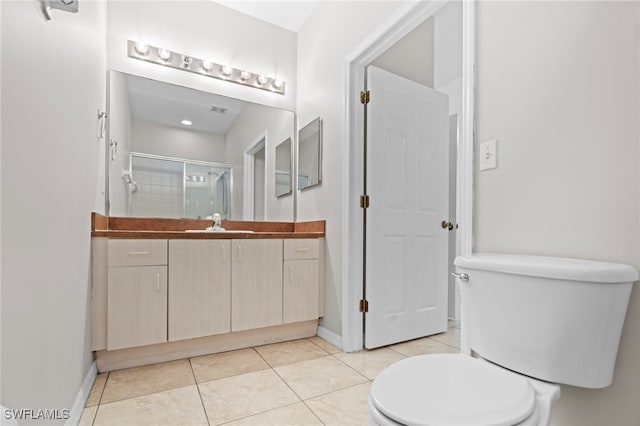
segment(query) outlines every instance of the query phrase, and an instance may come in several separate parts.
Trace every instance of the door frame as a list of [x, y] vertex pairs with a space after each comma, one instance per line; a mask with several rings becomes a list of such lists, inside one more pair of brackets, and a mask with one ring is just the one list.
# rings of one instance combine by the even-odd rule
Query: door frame
[[[364, 177], [363, 152], [364, 128], [364, 113], [359, 94], [365, 87], [365, 68], [378, 56], [432, 15], [446, 3], [430, 2], [405, 3], [345, 58], [345, 136], [343, 174], [347, 179], [347, 186], [343, 194], [343, 245], [344, 265], [342, 277], [342, 349], [347, 352], [360, 351], [363, 347], [362, 315], [359, 311], [359, 302], [362, 296], [363, 255], [362, 251], [363, 233], [362, 212], [357, 201], [362, 194]], [[456, 215], [459, 226], [458, 232], [460, 236], [459, 254], [468, 255], [472, 253], [473, 217], [473, 157], [474, 85], [475, 50], [474, 45], [475, 23], [475, 1], [464, 1], [462, 5], [463, 11], [462, 113], [460, 119], [460, 134], [457, 157]], [[461, 350], [466, 350], [464, 343], [464, 330], [461, 330], [463, 341]]]
[[[265, 157], [266, 159], [267, 131], [266, 129], [265, 131], [255, 138], [252, 143], [248, 145], [244, 152], [243, 195], [243, 220], [253, 221], [254, 219], [255, 179], [254, 172], [255, 154], [265, 147]], [[265, 186], [264, 190], [266, 195], [266, 168], [265, 171]], [[266, 201], [265, 203], [265, 213], [266, 211]]]

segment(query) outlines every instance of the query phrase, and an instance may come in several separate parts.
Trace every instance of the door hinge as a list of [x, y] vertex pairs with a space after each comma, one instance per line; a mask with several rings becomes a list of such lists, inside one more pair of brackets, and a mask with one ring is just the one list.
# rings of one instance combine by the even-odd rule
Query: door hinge
[[368, 195], [361, 195], [360, 198], [360, 208], [368, 208], [370, 203], [370, 200]]
[[360, 100], [362, 104], [368, 104], [370, 101], [370, 91], [368, 90], [366, 91], [361, 91], [360, 94]]
[[359, 301], [359, 312], [363, 313], [367, 313], [369, 310], [368, 305], [368, 301], [365, 299], [363, 299]]

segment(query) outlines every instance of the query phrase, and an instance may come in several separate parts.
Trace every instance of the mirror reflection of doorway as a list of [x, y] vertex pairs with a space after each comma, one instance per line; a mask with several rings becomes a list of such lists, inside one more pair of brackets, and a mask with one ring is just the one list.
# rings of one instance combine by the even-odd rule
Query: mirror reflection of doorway
[[243, 220], [254, 221], [265, 219], [266, 193], [266, 142], [267, 136], [266, 131], [254, 140], [245, 151], [244, 156], [244, 175], [245, 189], [243, 199]]

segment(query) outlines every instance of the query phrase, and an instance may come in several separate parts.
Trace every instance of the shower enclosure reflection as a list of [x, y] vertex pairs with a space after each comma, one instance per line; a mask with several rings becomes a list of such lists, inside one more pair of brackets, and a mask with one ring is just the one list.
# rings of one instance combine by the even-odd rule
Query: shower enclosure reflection
[[218, 212], [223, 219], [229, 219], [231, 215], [232, 167], [228, 165], [209, 162], [193, 161], [182, 159], [156, 156], [139, 153], [131, 153], [131, 167], [130, 176], [136, 184], [136, 188], [129, 198], [130, 205], [126, 209], [135, 217], [193, 218], [200, 219], [209, 217]]

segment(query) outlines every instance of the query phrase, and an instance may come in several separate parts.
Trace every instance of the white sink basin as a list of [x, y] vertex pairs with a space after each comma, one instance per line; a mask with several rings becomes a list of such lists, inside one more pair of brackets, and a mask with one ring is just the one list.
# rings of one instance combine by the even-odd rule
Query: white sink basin
[[184, 232], [189, 232], [210, 233], [252, 233], [255, 231], [247, 230], [225, 230], [223, 229], [219, 230], [199, 229], [197, 230], [187, 230]]

